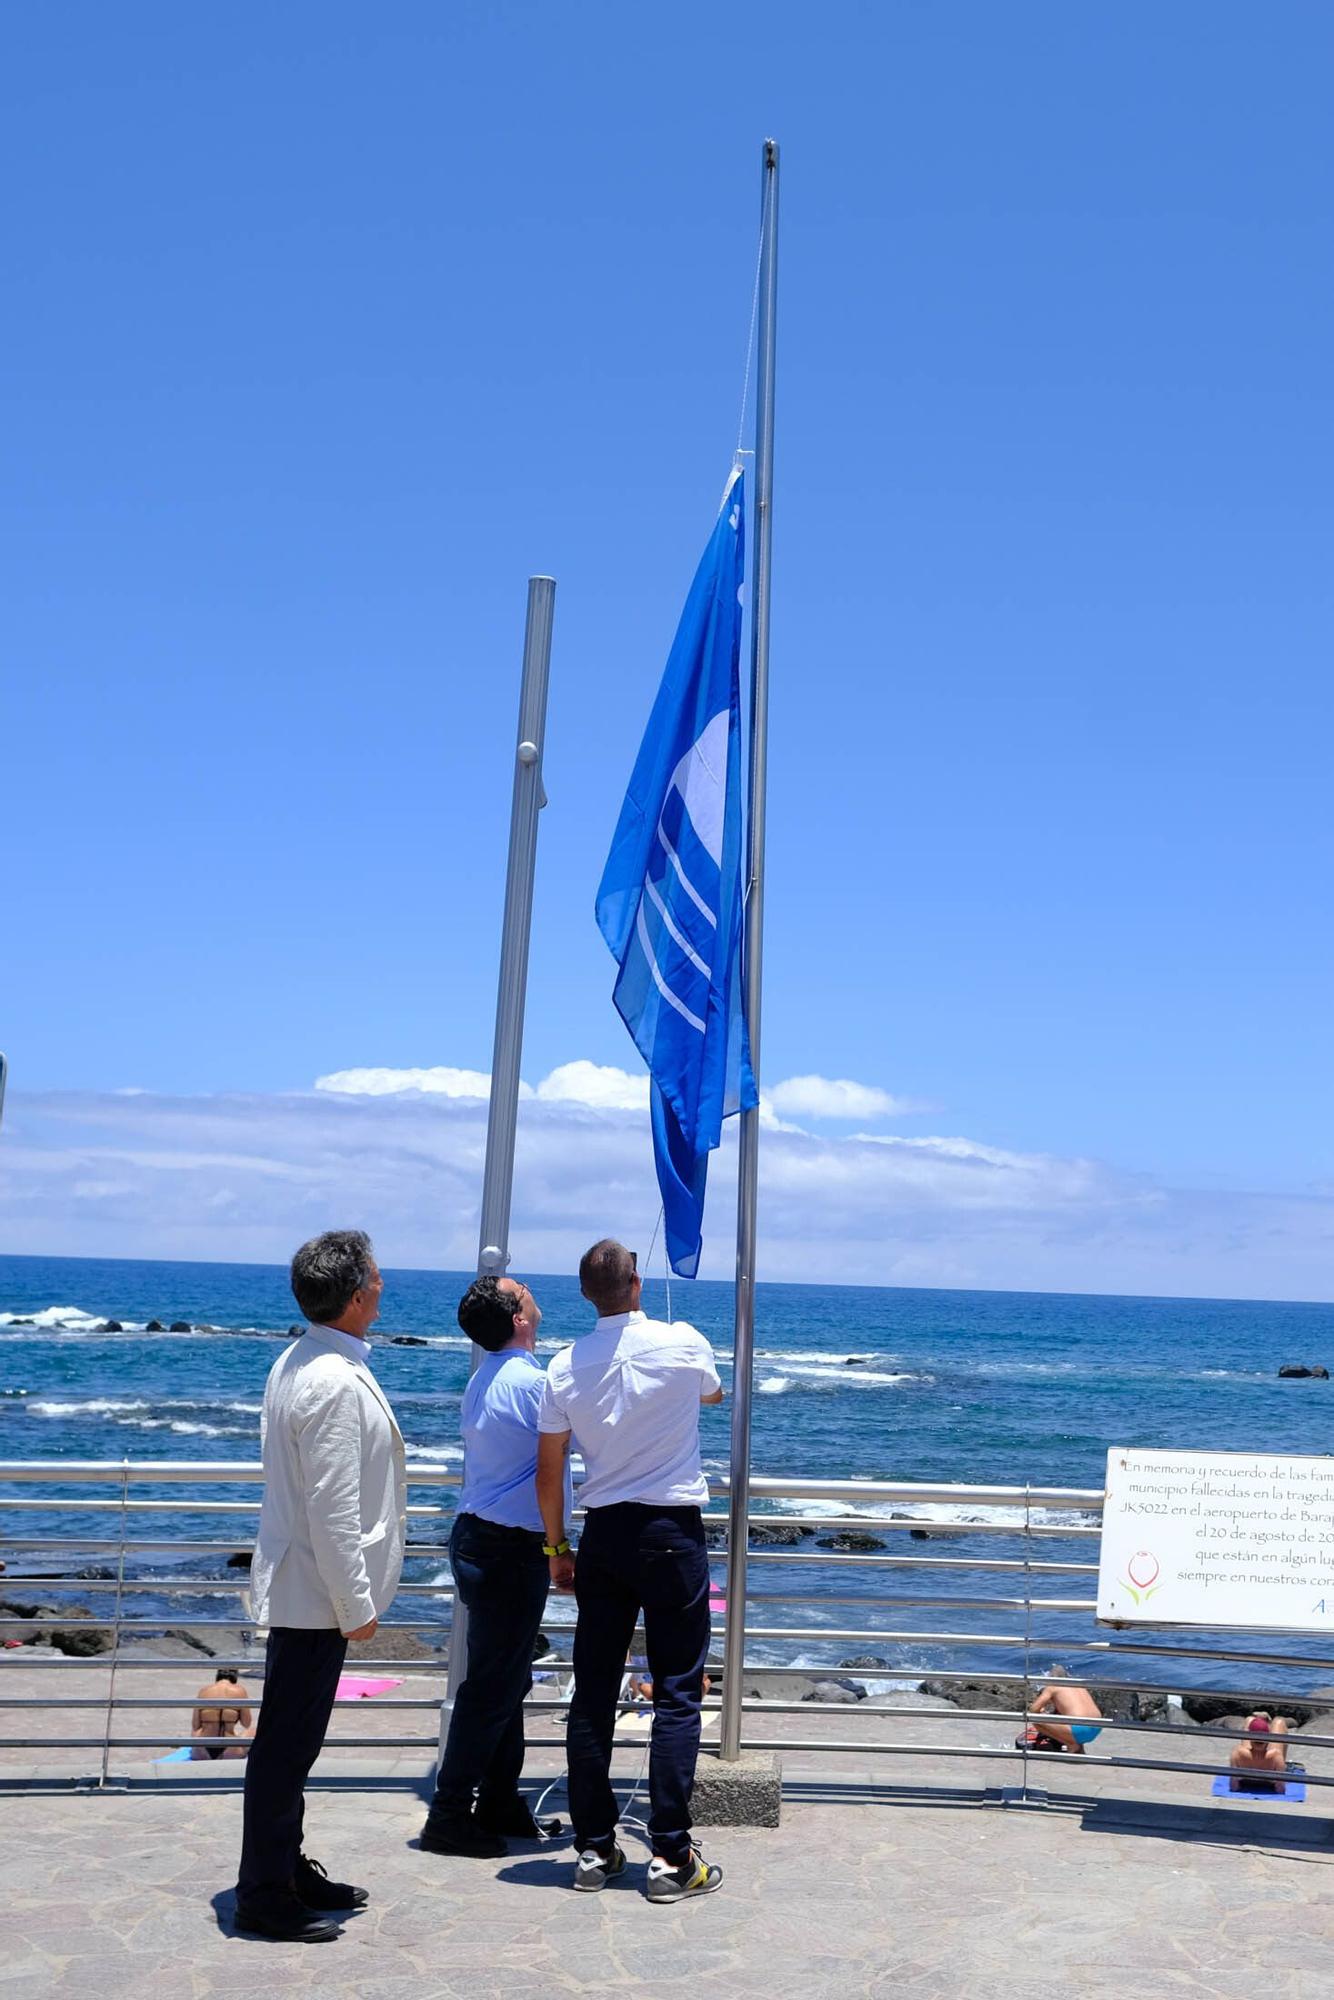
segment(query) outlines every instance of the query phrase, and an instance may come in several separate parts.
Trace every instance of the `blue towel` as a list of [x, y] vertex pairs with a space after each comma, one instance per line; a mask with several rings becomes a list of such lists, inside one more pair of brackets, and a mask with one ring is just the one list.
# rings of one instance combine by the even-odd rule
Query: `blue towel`
[[155, 1762], [191, 1761], [192, 1753], [190, 1747], [181, 1747], [153, 1760]]
[[[1307, 1790], [1305, 1783], [1290, 1778], [1280, 1789], [1267, 1792], [1233, 1791], [1228, 1775], [1220, 1774], [1214, 1778], [1211, 1788], [1213, 1796], [1243, 1799], [1250, 1803], [1283, 1800], [1301, 1802], [1306, 1800]], [[1300, 1767], [1293, 1766], [1289, 1769], [1295, 1773]]]

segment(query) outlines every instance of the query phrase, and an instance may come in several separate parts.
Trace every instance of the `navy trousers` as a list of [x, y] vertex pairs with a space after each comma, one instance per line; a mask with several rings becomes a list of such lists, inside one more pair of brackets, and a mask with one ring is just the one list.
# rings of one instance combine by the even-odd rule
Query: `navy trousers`
[[347, 1649], [347, 1640], [336, 1629], [273, 1628], [268, 1638], [262, 1700], [245, 1767], [242, 1852], [237, 1887], [238, 1904], [254, 1911], [290, 1898], [293, 1875], [302, 1845], [304, 1784], [324, 1742]]
[[456, 1592], [468, 1612], [467, 1672], [457, 1695], [431, 1807], [431, 1817], [456, 1818], [471, 1811], [475, 1792], [480, 1815], [501, 1811], [515, 1799], [524, 1759], [524, 1701], [532, 1687], [532, 1659], [548, 1593], [549, 1569], [540, 1533], [502, 1526], [465, 1512], [457, 1516], [451, 1533], [450, 1552]]
[[655, 1852], [677, 1866], [690, 1854], [690, 1798], [698, 1753], [702, 1684], [710, 1637], [709, 1575], [704, 1532], [698, 1508], [624, 1503], [588, 1510], [576, 1562], [577, 1625], [574, 1646], [574, 1691], [567, 1724], [568, 1797], [578, 1847], [608, 1847], [619, 1816], [609, 1777], [617, 1701], [635, 1625], [642, 1608], [647, 1660], [654, 1691], [654, 1716], [649, 1757], [650, 1829]]

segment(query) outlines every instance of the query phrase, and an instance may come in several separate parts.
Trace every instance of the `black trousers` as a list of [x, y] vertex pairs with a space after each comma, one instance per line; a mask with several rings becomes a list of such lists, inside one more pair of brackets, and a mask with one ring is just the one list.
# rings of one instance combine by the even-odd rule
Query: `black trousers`
[[574, 1690], [567, 1726], [568, 1791], [577, 1846], [607, 1846], [619, 1817], [609, 1775], [618, 1694], [637, 1618], [642, 1608], [648, 1666], [653, 1683], [654, 1715], [649, 1756], [650, 1828], [655, 1852], [678, 1866], [690, 1855], [690, 1799], [698, 1753], [702, 1684], [710, 1637], [709, 1575], [704, 1532], [698, 1508], [626, 1503], [588, 1510], [576, 1562], [577, 1625], [574, 1646]]
[[467, 1512], [456, 1517], [449, 1544], [456, 1591], [468, 1613], [466, 1678], [458, 1690], [430, 1814], [452, 1818], [470, 1813], [475, 1791], [479, 1813], [500, 1812], [515, 1799], [524, 1759], [524, 1701], [532, 1687], [532, 1659], [548, 1594], [549, 1570], [541, 1533], [499, 1525]]
[[302, 1845], [304, 1785], [322, 1745], [334, 1704], [338, 1679], [346, 1657], [347, 1641], [338, 1630], [274, 1627], [268, 1638], [262, 1701], [245, 1771], [242, 1853], [237, 1888], [237, 1903], [251, 1909], [285, 1901], [291, 1893], [293, 1875]]

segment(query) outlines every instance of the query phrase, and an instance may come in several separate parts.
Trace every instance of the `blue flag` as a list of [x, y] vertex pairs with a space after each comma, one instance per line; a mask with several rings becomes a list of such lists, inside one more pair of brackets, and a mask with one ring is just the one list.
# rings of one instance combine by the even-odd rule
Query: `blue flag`
[[740, 997], [742, 831], [738, 675], [744, 559], [744, 478], [737, 469], [726, 491], [717, 523], [693, 581], [637, 759], [597, 895], [598, 925], [619, 966], [613, 1000], [650, 1071], [653, 1142], [669, 1260], [678, 1275], [693, 1277], [698, 1272], [708, 1153], [719, 1144], [724, 1116], [757, 1103]]

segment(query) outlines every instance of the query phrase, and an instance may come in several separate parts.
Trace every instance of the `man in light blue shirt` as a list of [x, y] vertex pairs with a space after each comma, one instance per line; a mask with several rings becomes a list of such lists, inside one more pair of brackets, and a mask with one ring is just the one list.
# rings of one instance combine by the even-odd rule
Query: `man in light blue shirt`
[[455, 1588], [468, 1613], [467, 1669], [455, 1701], [447, 1742], [421, 1844], [425, 1851], [493, 1858], [507, 1853], [506, 1835], [532, 1839], [544, 1832], [517, 1790], [524, 1756], [523, 1702], [532, 1688], [531, 1662], [550, 1583], [568, 1590], [574, 1573], [568, 1546], [550, 1562], [536, 1495], [537, 1423], [546, 1377], [533, 1352], [542, 1314], [529, 1288], [512, 1278], [487, 1275], [472, 1284], [457, 1309], [460, 1326], [485, 1353], [464, 1394], [461, 1417], [465, 1454], [463, 1486], [449, 1545]]

